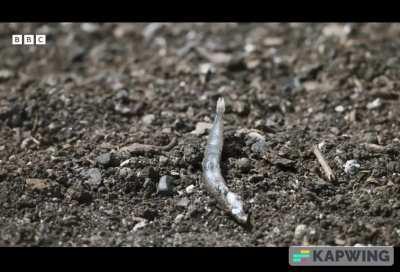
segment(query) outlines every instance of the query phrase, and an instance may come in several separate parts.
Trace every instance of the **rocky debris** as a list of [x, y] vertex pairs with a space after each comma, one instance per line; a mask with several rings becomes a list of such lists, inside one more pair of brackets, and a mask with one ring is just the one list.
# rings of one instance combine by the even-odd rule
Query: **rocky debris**
[[91, 168], [87, 170], [84, 170], [83, 172], [83, 176], [86, 177], [85, 183], [91, 186], [92, 186], [96, 187], [100, 185], [102, 181], [102, 176], [100, 170], [97, 168]]
[[214, 65], [210, 63], [203, 63], [199, 65], [199, 73], [205, 75], [212, 73], [215, 73], [216, 69]]
[[334, 36], [344, 39], [350, 34], [352, 29], [350, 25], [349, 24], [341, 25], [343, 24], [329, 23], [331, 24], [327, 24], [322, 30], [322, 34], [325, 36]]
[[123, 167], [119, 169], [119, 175], [123, 178], [127, 178], [133, 175], [134, 173], [132, 169], [128, 167]]
[[308, 229], [307, 225], [303, 224], [300, 224], [296, 226], [294, 233], [294, 240], [300, 242], [302, 242], [304, 239], [308, 231]]
[[186, 194], [189, 195], [193, 193], [195, 189], [195, 185], [192, 184], [187, 187], [185, 189]]
[[104, 153], [96, 157], [96, 163], [99, 165], [101, 165], [105, 167], [109, 166], [111, 163], [112, 162], [111, 153]]
[[249, 159], [247, 158], [241, 158], [237, 161], [237, 165], [242, 171], [243, 172], [248, 172], [251, 168], [251, 163]]
[[174, 221], [175, 224], [179, 224], [184, 218], [185, 217], [184, 214], [178, 214], [174, 220]]
[[66, 195], [66, 199], [69, 200], [74, 200], [81, 204], [89, 204], [93, 199], [93, 198], [92, 194], [81, 185], [77, 184], [76, 184], [67, 189]]
[[335, 107], [335, 111], [341, 113], [345, 111], [345, 108], [341, 105], [339, 105]]
[[381, 107], [382, 105], [382, 100], [379, 98], [377, 98], [371, 102], [370, 101], [367, 105], [367, 109], [371, 110], [373, 109], [377, 109]]
[[159, 162], [161, 166], [165, 166], [168, 162], [170, 160], [166, 157], [161, 155], [159, 158]]
[[387, 170], [392, 173], [400, 173], [400, 162], [396, 161], [390, 161], [387, 165]]
[[174, 194], [174, 190], [175, 180], [174, 178], [170, 176], [165, 175], [160, 178], [157, 188], [157, 193], [164, 196], [170, 196]]
[[12, 78], [13, 76], [14, 78], [14, 72], [10, 70], [6, 69], [2, 69], [1, 71], [0, 69], [0, 82], [3, 82]]
[[188, 207], [189, 203], [189, 199], [186, 197], [184, 197], [178, 201], [176, 205], [177, 207], [185, 209]]
[[25, 180], [27, 187], [31, 190], [41, 190], [49, 188], [50, 186], [49, 182], [45, 179], [42, 179], [30, 178]]
[[142, 117], [142, 122], [147, 125], [151, 125], [155, 119], [155, 115], [153, 114], [148, 114]]
[[268, 146], [265, 140], [265, 137], [258, 132], [257, 131], [249, 130], [245, 130], [241, 129], [243, 130], [238, 130], [235, 134], [235, 136], [244, 136], [246, 146], [250, 146], [251, 151], [259, 157], [261, 157], [267, 152]]
[[132, 230], [134, 232], [138, 231], [139, 230], [144, 228], [147, 224], [146, 220], [142, 220], [144, 221], [141, 221], [136, 224], [135, 225]]
[[350, 160], [346, 161], [346, 162], [343, 167], [346, 174], [350, 175], [354, 175], [358, 173], [359, 169], [362, 166], [357, 162], [359, 161], [352, 159], [354, 160]]
[[259, 140], [252, 144], [251, 147], [251, 151], [259, 156], [263, 156], [267, 151], [268, 147], [266, 142], [263, 140]]
[[279, 166], [277, 167], [288, 168], [293, 168], [295, 165], [295, 161], [288, 159], [280, 157], [277, 156], [272, 162], [273, 164]]
[[204, 135], [207, 131], [207, 130], [211, 129], [212, 125], [211, 123], [200, 122], [196, 124], [196, 128], [191, 133], [198, 136]]

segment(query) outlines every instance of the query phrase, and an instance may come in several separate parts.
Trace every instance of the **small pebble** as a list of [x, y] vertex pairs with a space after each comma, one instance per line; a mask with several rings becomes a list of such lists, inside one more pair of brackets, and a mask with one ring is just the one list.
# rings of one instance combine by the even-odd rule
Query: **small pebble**
[[291, 168], [295, 165], [295, 161], [289, 159], [278, 157], [273, 161], [273, 164], [278, 166], [280, 167], [287, 168]]
[[26, 185], [27, 185], [29, 189], [33, 190], [38, 189], [36, 190], [41, 190], [45, 189], [49, 187], [49, 184], [47, 180], [43, 179], [38, 179], [32, 178], [34, 179], [26, 179]]
[[188, 195], [192, 194], [194, 192], [195, 186], [193, 185], [189, 185], [185, 190]]
[[127, 177], [131, 175], [132, 175], [132, 171], [131, 169], [127, 167], [124, 167], [119, 170], [119, 175], [122, 177]]
[[181, 199], [177, 202], [176, 206], [178, 207], [185, 208], [189, 205], [189, 199], [186, 197], [185, 197]]
[[267, 151], [268, 146], [264, 140], [260, 140], [251, 145], [251, 151], [261, 156], [263, 156]]
[[196, 124], [196, 128], [190, 133], [198, 136], [205, 134], [207, 130], [211, 128], [212, 126], [212, 124], [210, 123], [200, 122]]
[[176, 224], [179, 224], [182, 220], [184, 217], [184, 215], [182, 214], [178, 214], [174, 220], [175, 225]]
[[167, 165], [165, 164], [168, 162], [168, 158], [165, 156], [160, 156], [159, 158], [159, 162], [161, 166]]
[[360, 165], [357, 160], [348, 160], [344, 165], [344, 170], [346, 174], [353, 175], [357, 174], [358, 171], [361, 166]]
[[396, 173], [400, 173], [400, 163], [396, 161], [391, 161], [387, 164], [387, 168], [389, 172]]
[[346, 109], [341, 105], [339, 105], [335, 107], [335, 111], [340, 113], [344, 111]]
[[155, 119], [155, 115], [153, 114], [149, 114], [144, 116], [143, 115], [142, 122], [147, 125], [151, 125]]
[[133, 230], [134, 232], [145, 227], [147, 224], [145, 220], [142, 221], [136, 224], [133, 228]]
[[100, 156], [96, 157], [96, 160], [97, 164], [105, 166], [108, 166], [110, 164], [111, 160], [111, 154], [109, 153], [105, 153], [100, 155], [98, 155]]
[[9, 79], [13, 77], [14, 76], [14, 72], [10, 70], [6, 69], [2, 69], [1, 71], [0, 69], [0, 81], [4, 81]]
[[265, 137], [259, 133], [253, 131], [251, 132], [246, 135], [247, 137], [250, 141], [252, 143], [259, 141], [265, 141]]
[[239, 168], [240, 170], [241, 168], [241, 170], [246, 172], [246, 171], [250, 170], [251, 166], [250, 160], [247, 158], [240, 158], [237, 162], [237, 164]]
[[157, 188], [157, 192], [162, 195], [168, 196], [173, 195], [174, 183], [174, 178], [173, 178], [170, 176], [165, 175], [160, 178]]
[[381, 107], [382, 103], [382, 100], [379, 98], [378, 98], [373, 101], [367, 104], [367, 109], [376, 109], [380, 107]]
[[85, 172], [85, 176], [89, 178], [84, 182], [92, 186], [97, 186], [101, 184], [102, 178], [100, 170], [96, 168], [91, 168]]
[[297, 225], [295, 230], [294, 235], [295, 240], [301, 241], [306, 234], [307, 232], [307, 226], [303, 224], [299, 224], [301, 225]]
[[216, 70], [214, 65], [210, 63], [204, 63], [199, 65], [199, 71], [201, 74], [214, 73], [215, 73], [215, 69]]

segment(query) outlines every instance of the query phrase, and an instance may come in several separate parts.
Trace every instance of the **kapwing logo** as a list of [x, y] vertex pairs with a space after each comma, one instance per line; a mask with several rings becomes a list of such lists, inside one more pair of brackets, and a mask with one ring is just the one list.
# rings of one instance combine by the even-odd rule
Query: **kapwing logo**
[[393, 247], [387, 246], [376, 246], [354, 247], [349, 246], [345, 247], [323, 246], [293, 246], [289, 248], [289, 264], [293, 266], [392, 266], [394, 262], [394, 251]]

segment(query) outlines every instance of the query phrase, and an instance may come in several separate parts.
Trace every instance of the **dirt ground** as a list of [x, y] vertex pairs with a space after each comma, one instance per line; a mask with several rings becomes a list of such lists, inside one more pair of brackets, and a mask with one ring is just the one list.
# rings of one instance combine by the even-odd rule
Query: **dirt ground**
[[[1, 24], [0, 29], [0, 246], [283, 246], [305, 244], [332, 245], [400, 245], [400, 198], [399, 82], [400, 24], [222, 24], [218, 23], [122, 24]], [[204, 188], [200, 172], [209, 125], [215, 113], [216, 100], [224, 96], [226, 105], [224, 147], [221, 167], [229, 187], [242, 196], [251, 215], [252, 230], [245, 230], [222, 212]], [[47, 44], [39, 46], [11, 45], [11, 34], [47, 34]], [[335, 181], [328, 181], [311, 148], [315, 144], [319, 146], [324, 157], [337, 176]], [[121, 148], [135, 143], [163, 146], [170, 144], [170, 148], [128, 153]], [[173, 181], [167, 194], [157, 189], [161, 176]]]

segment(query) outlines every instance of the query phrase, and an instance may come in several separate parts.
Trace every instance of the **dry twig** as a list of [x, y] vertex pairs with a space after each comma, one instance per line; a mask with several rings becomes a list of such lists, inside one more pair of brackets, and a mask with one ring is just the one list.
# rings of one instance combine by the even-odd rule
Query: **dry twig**
[[325, 174], [329, 181], [333, 181], [336, 179], [335, 175], [333, 171], [328, 164], [317, 145], [313, 145], [313, 151], [318, 160], [318, 161], [320, 164], [325, 173]]

